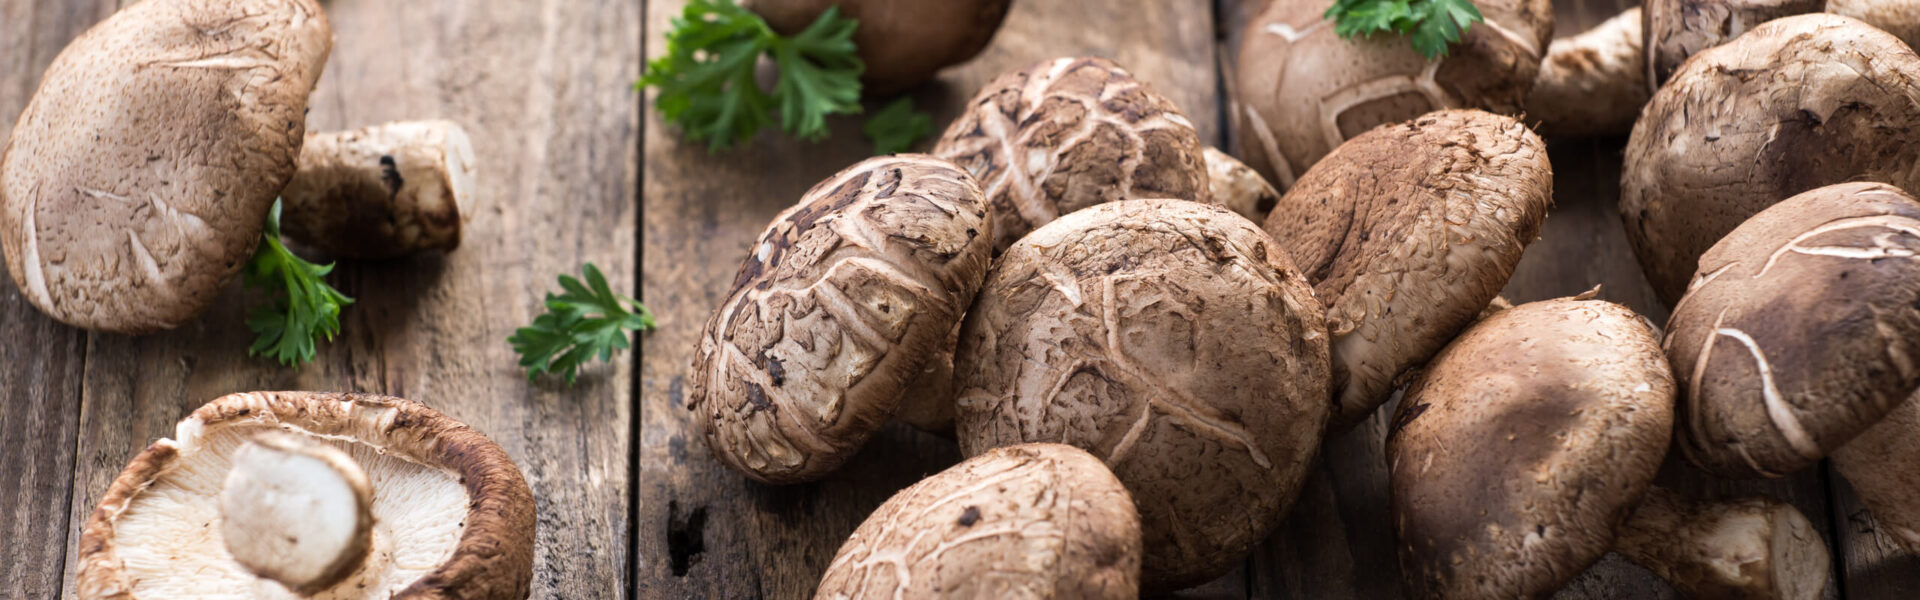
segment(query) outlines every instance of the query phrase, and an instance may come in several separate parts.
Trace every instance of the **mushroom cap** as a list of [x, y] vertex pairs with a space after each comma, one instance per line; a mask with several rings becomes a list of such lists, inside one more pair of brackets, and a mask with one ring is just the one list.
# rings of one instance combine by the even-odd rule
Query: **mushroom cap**
[[742, 5], [764, 18], [774, 30], [786, 36], [803, 31], [831, 6], [838, 6], [842, 15], [859, 21], [853, 40], [866, 69], [861, 74], [865, 96], [883, 96], [897, 93], [932, 79], [940, 69], [966, 62], [978, 54], [988, 45], [1008, 14], [1012, 0], [745, 0]]
[[1117, 65], [1100, 57], [1050, 59], [999, 77], [985, 86], [969, 103], [967, 112], [951, 124], [937, 143], [934, 154], [955, 162], [979, 179], [993, 205], [996, 255], [1035, 228], [1060, 216], [1101, 203], [1142, 198], [1169, 198], [1206, 202], [1210, 199], [1209, 178], [1199, 138], [1190, 120], [1173, 103]]
[[1029, 442], [1059, 442], [1083, 448], [1104, 460], [1132, 493], [1142, 517], [1146, 552], [1142, 578], [1146, 594], [1200, 583], [1229, 569], [1270, 532], [1294, 498], [1321, 439], [1328, 410], [1329, 362], [1322, 308], [1284, 253], [1252, 223], [1224, 208], [1176, 200], [1155, 199], [1104, 204], [1062, 217], [1024, 238], [997, 261], [965, 321], [955, 359], [958, 437], [963, 455], [978, 455], [994, 447]]
[[1746, 221], [1700, 257], [1700, 270], [1670, 318], [1665, 346], [1683, 390], [1680, 440], [1688, 458], [1703, 469], [1727, 477], [1778, 477], [1810, 466], [1875, 423], [1920, 386], [1920, 307], [1920, 202], [1898, 189], [1884, 184], [1848, 183], [1812, 190], [1776, 204]]
[[1333, 22], [1322, 17], [1334, 0], [1271, 0], [1261, 14], [1248, 23], [1237, 60], [1235, 92], [1242, 134], [1241, 157], [1283, 190], [1344, 141], [1383, 124], [1408, 120], [1432, 111], [1447, 108], [1476, 108], [1518, 115], [1530, 93], [1553, 32], [1553, 12], [1549, 0], [1479, 0], [1476, 4], [1486, 20], [1469, 27], [1443, 60], [1428, 61], [1401, 35], [1383, 35], [1349, 40], [1338, 37]]
[[1645, 0], [1643, 12], [1643, 42], [1647, 90], [1656, 90], [1669, 80], [1687, 59], [1702, 51], [1722, 44], [1765, 22], [1784, 17], [1822, 11], [1829, 0]]
[[142, 598], [296, 598], [279, 584], [254, 576], [227, 554], [219, 522], [219, 493], [236, 451], [256, 434], [278, 431], [311, 437], [345, 451], [366, 470], [373, 487], [373, 549], [365, 564], [316, 598], [435, 598], [520, 599], [528, 596], [532, 574], [535, 504], [523, 476], [503, 450], [482, 434], [419, 403], [387, 396], [304, 392], [263, 392], [226, 395], [194, 411], [177, 426], [175, 438], [158, 440], [134, 458], [110, 486], [82, 531], [77, 582], [79, 598], [135, 600]]
[[932, 476], [894, 495], [867, 518], [838, 551], [814, 595], [821, 600], [907, 597], [1073, 599], [1137, 599], [1142, 551], [1140, 521], [1128, 492], [1100, 460], [1073, 446], [1057, 444], [1023, 444], [991, 450]]
[[241, 268], [256, 247], [270, 205], [292, 175], [301, 147], [308, 99], [330, 52], [333, 34], [316, 0], [237, 0], [222, 2], [148, 0], [131, 4], [78, 37], [51, 63], [39, 88], [20, 117], [0, 161], [0, 239], [13, 280], [30, 302], [56, 320], [85, 329], [123, 333], [144, 333], [173, 328], [198, 315]]
[[1221, 205], [1256, 223], [1262, 222], [1277, 203], [1281, 195], [1275, 188], [1255, 171], [1234, 157], [1216, 148], [1209, 146], [1202, 150], [1209, 174], [1209, 184], [1212, 203]]
[[1620, 207], [1629, 239], [1649, 281], [1668, 306], [1679, 300], [1704, 251], [1749, 217], [1790, 196], [1822, 186], [1849, 181], [1882, 181], [1908, 190], [1920, 187], [1920, 145], [1908, 142], [1920, 137], [1920, 56], [1895, 37], [1853, 19], [1825, 14], [1786, 17], [1761, 25], [1733, 41], [1695, 54], [1650, 101], [1625, 148]]
[[1832, 464], [1848, 482], [1873, 515], [1877, 530], [1889, 537], [1909, 554], [1920, 556], [1920, 470], [1913, 467], [1920, 462], [1920, 403], [1910, 397], [1891, 410], [1877, 423], [1831, 453]]
[[1653, 326], [1630, 309], [1604, 301], [1566, 298], [1525, 304], [1496, 312], [1466, 331], [1429, 364], [1403, 398], [1386, 440], [1390, 495], [1401, 563], [1413, 598], [1545, 598], [1602, 556], [1654, 477], [1667, 450], [1672, 429], [1675, 386]]
[[1920, 0], [1826, 0], [1825, 12], [1859, 19], [1898, 37], [1911, 46], [1920, 45]]
[[1333, 355], [1335, 408], [1331, 429], [1341, 431], [1363, 420], [1391, 396], [1397, 378], [1436, 354], [1495, 298], [1515, 269], [1526, 246], [1536, 238], [1552, 201], [1552, 172], [1545, 143], [1516, 119], [1473, 110], [1435, 112], [1407, 122], [1376, 129], [1350, 140], [1308, 171], [1271, 212], [1264, 227], [1306, 275], [1325, 305]]
[[740, 269], [732, 289], [708, 323], [696, 352], [688, 407], [717, 459], [754, 479], [769, 483], [797, 483], [819, 478], [844, 463], [894, 414], [909, 383], [939, 353], [983, 280], [988, 264], [994, 224], [987, 218], [989, 207], [976, 180], [953, 164], [927, 155], [904, 154], [865, 160], [816, 185], [763, 232]]

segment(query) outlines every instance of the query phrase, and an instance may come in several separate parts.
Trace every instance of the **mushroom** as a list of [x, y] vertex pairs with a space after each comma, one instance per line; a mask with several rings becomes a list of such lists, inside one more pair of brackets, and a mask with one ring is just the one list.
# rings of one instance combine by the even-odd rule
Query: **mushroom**
[[837, 5], [843, 15], [859, 22], [853, 40], [865, 68], [861, 76], [867, 95], [887, 95], [897, 93], [932, 79], [941, 69], [969, 61], [987, 46], [1009, 11], [1011, 0], [744, 0], [743, 6], [761, 16], [775, 31], [787, 36], [801, 33], [829, 8]]
[[1547, 596], [1598, 559], [1613, 545], [1615, 534], [1650, 485], [1668, 448], [1675, 387], [1653, 326], [1628, 308], [1583, 296], [1524, 304], [1495, 312], [1448, 344], [1406, 392], [1386, 438], [1390, 499], [1400, 559], [1409, 589], [1416, 598], [1530, 598]]
[[1920, 472], [1913, 465], [1920, 465], [1920, 402], [1910, 398], [1889, 411], [1882, 419], [1831, 453], [1832, 464], [1849, 483], [1875, 519], [1879, 528], [1907, 553], [1920, 557], [1920, 498], [1916, 497], [1915, 490], [1920, 490]]
[[1750, 216], [1794, 194], [1843, 181], [1881, 181], [1909, 190], [1920, 184], [1920, 146], [1907, 142], [1920, 135], [1920, 56], [1895, 37], [1853, 19], [1825, 14], [1781, 18], [1760, 26], [1732, 42], [1695, 54], [1651, 100], [1625, 148], [1620, 207], [1629, 239], [1650, 282], [1668, 306], [1679, 300], [1703, 252]]
[[1672, 585], [1684, 599], [1813, 600], [1821, 597], [1829, 578], [1830, 557], [1825, 541], [1809, 520], [1793, 505], [1769, 498], [1753, 497], [1722, 501], [1695, 501], [1658, 486], [1651, 489], [1621, 529], [1613, 548], [1629, 560], [1648, 569]]
[[765, 229], [706, 327], [695, 355], [688, 408], [718, 460], [756, 480], [777, 484], [813, 481], [838, 467], [896, 412], [909, 383], [939, 352], [985, 277], [994, 230], [986, 200], [976, 180], [951, 163], [925, 155], [905, 154], [867, 159], [816, 185]]
[[149, 0], [130, 4], [74, 40], [55, 58], [15, 127], [0, 163], [0, 241], [14, 282], [33, 305], [58, 321], [82, 328], [119, 333], [146, 333], [172, 328], [198, 315], [239, 271], [255, 248], [271, 204], [294, 173], [302, 142], [307, 101], [331, 50], [332, 32], [316, 0], [237, 0], [229, 1]]
[[1645, 80], [1650, 89], [1657, 89], [1674, 76], [1684, 62], [1693, 55], [1738, 37], [1760, 24], [1779, 18], [1821, 11], [1827, 0], [1646, 0], [1644, 7]]
[[928, 598], [1137, 599], [1142, 549], [1139, 518], [1127, 491], [1100, 460], [1079, 449], [1061, 444], [1023, 444], [991, 450], [928, 478], [894, 495], [859, 526], [834, 557], [814, 595], [819, 600], [870, 598]]
[[[77, 594], [82, 600], [196, 597], [261, 598], [352, 597], [520, 599], [527, 596], [532, 575], [535, 504], [521, 473], [500, 447], [469, 427], [417, 403], [385, 396], [299, 392], [228, 394], [200, 408], [178, 424], [174, 438], [154, 441], [115, 479], [85, 525], [79, 545]], [[302, 533], [294, 550], [281, 554], [274, 539], [253, 539], [274, 530]], [[367, 538], [360, 540], [359, 518], [371, 518]], [[277, 442], [267, 434], [291, 436], [299, 442]], [[332, 534], [331, 541], [311, 539], [306, 534]], [[352, 564], [336, 572], [335, 557]], [[296, 502], [321, 501], [316, 509]], [[228, 539], [243, 531], [250, 538]]]
[[957, 163], [979, 179], [993, 206], [996, 255], [1035, 228], [1062, 215], [1104, 202], [1142, 198], [1171, 198], [1204, 202], [1210, 200], [1209, 179], [1197, 132], [1177, 106], [1115, 64], [1102, 58], [1060, 58], [1041, 62], [994, 79], [969, 102], [969, 110], [947, 128], [932, 153]]
[[1322, 309], [1284, 252], [1252, 223], [1225, 208], [1177, 200], [1151, 199], [1102, 204], [1071, 214], [1037, 229], [999, 257], [964, 323], [955, 360], [958, 438], [963, 455], [976, 456], [996, 447], [1029, 442], [1069, 443], [1102, 458], [1137, 500], [1144, 535], [1143, 592], [1151, 594], [1197, 584], [1226, 572], [1271, 532], [1297, 494], [1325, 427], [1329, 365]]
[[1554, 28], [1550, 0], [1479, 0], [1476, 4], [1486, 20], [1468, 28], [1446, 58], [1430, 62], [1397, 35], [1345, 40], [1336, 35], [1334, 23], [1323, 16], [1334, 0], [1271, 0], [1261, 14], [1248, 23], [1236, 64], [1236, 97], [1242, 133], [1241, 157], [1283, 190], [1344, 141], [1381, 125], [1404, 121], [1444, 108], [1475, 108], [1518, 115], [1531, 90]]
[[1315, 165], [1283, 197], [1266, 221], [1265, 229], [1306, 276], [1325, 306], [1333, 357], [1334, 431], [1342, 431], [1366, 418], [1392, 395], [1397, 379], [1438, 352], [1495, 298], [1515, 269], [1525, 247], [1536, 238], [1551, 203], [1552, 172], [1544, 142], [1517, 120], [1479, 111], [1442, 111], [1356, 136]]
[[1202, 150], [1209, 174], [1209, 185], [1212, 202], [1223, 206], [1257, 223], [1264, 220], [1280, 199], [1280, 193], [1254, 170], [1235, 158], [1216, 148], [1209, 146]]
[[338, 257], [366, 259], [394, 258], [426, 250], [454, 250], [461, 242], [462, 216], [470, 214], [477, 176], [473, 148], [465, 131], [453, 122], [437, 120], [397, 122], [350, 131], [308, 135], [300, 157], [298, 170], [283, 192], [285, 236]]
[[1581, 34], [1551, 42], [1526, 105], [1526, 120], [1538, 123], [1537, 130], [1544, 136], [1586, 137], [1623, 135], [1629, 132], [1653, 92], [1646, 82], [1641, 7], [1634, 7]]
[[1903, 40], [1910, 46], [1920, 45], [1920, 0], [1826, 0], [1826, 11], [1835, 14], [1855, 18], [1878, 27]]
[[1876, 423], [1920, 386], [1920, 306], [1920, 203], [1904, 192], [1885, 184], [1849, 183], [1820, 188], [1790, 198], [1754, 215], [1701, 256], [1697, 275], [1670, 318], [1665, 346], [1683, 390], [1678, 439], [1689, 460], [1703, 469], [1725, 477], [1779, 477], [1810, 466]]

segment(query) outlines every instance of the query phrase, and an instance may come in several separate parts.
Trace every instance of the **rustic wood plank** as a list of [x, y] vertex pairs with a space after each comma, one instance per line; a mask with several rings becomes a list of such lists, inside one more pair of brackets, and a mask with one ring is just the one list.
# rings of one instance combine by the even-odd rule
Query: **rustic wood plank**
[[89, 340], [70, 532], [75, 532], [125, 461], [154, 438], [173, 435], [172, 425], [191, 409], [221, 394], [262, 388], [386, 392], [424, 402], [487, 433], [520, 465], [536, 495], [539, 510], [534, 597], [617, 597], [624, 588], [627, 543], [631, 371], [628, 359], [590, 369], [575, 388], [548, 379], [527, 383], [505, 338], [540, 310], [540, 295], [555, 288], [554, 276], [595, 261], [619, 287], [632, 289], [638, 177], [638, 97], [628, 87], [639, 74], [640, 0], [447, 0], [401, 3], [372, 0], [335, 0], [327, 4], [337, 37], [332, 59], [312, 103], [308, 126], [316, 130], [341, 129], [406, 118], [449, 118], [463, 123], [475, 141], [481, 180], [462, 248], [452, 253], [387, 262], [342, 264], [331, 280], [358, 302], [345, 310], [342, 337], [323, 347], [317, 361], [299, 371], [245, 356], [251, 336], [239, 318], [254, 293], [231, 286], [204, 318], [174, 331], [141, 338], [95, 334]]
[[[869, 155], [869, 144], [859, 137], [856, 119], [835, 119], [832, 140], [810, 145], [765, 135], [747, 147], [716, 154], [682, 140], [649, 109], [642, 236], [643, 298], [661, 315], [661, 330], [643, 341], [636, 549], [636, 598], [806, 598], [838, 546], [869, 512], [897, 490], [959, 460], [953, 442], [892, 425], [835, 475], [811, 485], [772, 487], [751, 483], [713, 461], [683, 407], [691, 350], [710, 312], [724, 294], [749, 244], [776, 212], [791, 204], [813, 183]], [[937, 124], [950, 121], [978, 87], [1001, 72], [1053, 56], [1089, 53], [1112, 58], [1180, 103], [1209, 140], [1218, 128], [1210, 15], [1162, 3], [1109, 2], [1016, 2], [1004, 29], [981, 57], [915, 92], [921, 107], [933, 110]], [[646, 37], [649, 54], [664, 50], [663, 31], [682, 3], [670, 0], [649, 6]]]
[[1821, 467], [1827, 474], [1833, 511], [1834, 543], [1836, 549], [1836, 561], [1844, 560], [1841, 584], [1847, 598], [1862, 600], [1890, 600], [1920, 597], [1920, 558], [1908, 554], [1882, 529], [1851, 487], [1828, 462]]

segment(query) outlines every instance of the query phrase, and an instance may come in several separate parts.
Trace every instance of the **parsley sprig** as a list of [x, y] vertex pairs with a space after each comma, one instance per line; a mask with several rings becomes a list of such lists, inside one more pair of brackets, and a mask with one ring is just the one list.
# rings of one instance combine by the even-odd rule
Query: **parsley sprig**
[[602, 361], [610, 360], [613, 350], [630, 348], [627, 331], [652, 331], [656, 325], [652, 313], [636, 300], [613, 292], [599, 269], [591, 263], [584, 266], [585, 283], [569, 275], [560, 275], [558, 280], [565, 293], [559, 295], [547, 294], [545, 302], [548, 312], [535, 318], [531, 326], [519, 328], [508, 340], [520, 357], [519, 365], [526, 369], [530, 381], [543, 372], [561, 374], [570, 386], [576, 381], [578, 367], [597, 356]]
[[[680, 126], [692, 140], [708, 140], [714, 151], [746, 140], [773, 122], [769, 112], [778, 112], [783, 130], [804, 140], [826, 137], [825, 115], [859, 113], [861, 63], [851, 38], [859, 23], [841, 16], [837, 7], [829, 8], [806, 29], [792, 37], [779, 36], [760, 17], [728, 0], [692, 0], [674, 20], [667, 36], [667, 54], [651, 62], [638, 85], [659, 88], [656, 105], [667, 120]], [[771, 56], [779, 75], [771, 94], [755, 81], [755, 66], [762, 55]]]
[[874, 144], [874, 154], [882, 155], [908, 151], [914, 142], [935, 132], [931, 115], [915, 111], [912, 98], [908, 96], [899, 98], [874, 114], [863, 127], [863, 132]]
[[280, 240], [281, 201], [276, 200], [272, 207], [258, 248], [245, 270], [243, 279], [246, 286], [267, 290], [272, 298], [269, 303], [251, 308], [245, 324], [258, 336], [249, 349], [249, 355], [267, 355], [284, 365], [290, 366], [312, 362], [316, 352], [316, 340], [323, 338], [330, 342], [339, 331], [339, 316], [342, 306], [353, 303], [352, 299], [325, 283], [324, 278], [333, 270], [334, 264], [317, 265], [304, 260], [290, 252]]
[[1336, 33], [1344, 39], [1357, 35], [1368, 37], [1377, 32], [1392, 32], [1409, 35], [1414, 48], [1430, 60], [1445, 56], [1451, 44], [1458, 41], [1462, 32], [1474, 23], [1483, 21], [1482, 15], [1470, 0], [1338, 0], [1323, 16], [1336, 22]]

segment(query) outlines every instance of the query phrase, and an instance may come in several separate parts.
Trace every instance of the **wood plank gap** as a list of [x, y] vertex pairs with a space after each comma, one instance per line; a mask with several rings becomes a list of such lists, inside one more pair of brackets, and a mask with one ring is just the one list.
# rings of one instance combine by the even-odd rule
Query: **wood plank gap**
[[1831, 533], [1824, 540], [1828, 547], [1831, 559], [1829, 569], [1838, 598], [1844, 600], [1851, 597], [1848, 591], [1849, 555], [1847, 548], [1851, 536], [1847, 535], [1848, 516], [1843, 508], [1845, 507], [1831, 461], [1823, 458], [1817, 466], [1822, 489], [1826, 492], [1828, 509], [1826, 513]]
[[[634, 342], [630, 370], [627, 484], [626, 539], [627, 550], [621, 589], [627, 599], [639, 599], [640, 572], [641, 500], [642, 467], [644, 442], [645, 404], [642, 396], [644, 385], [644, 356], [647, 346], [647, 334], [641, 333]], [[638, 107], [636, 144], [638, 161], [634, 191], [636, 205], [634, 228], [635, 237], [632, 296], [645, 304], [646, 204], [645, 192], [648, 173], [646, 157], [647, 131], [649, 127], [647, 95], [642, 88], [633, 87], [633, 101]], [[639, 0], [640, 8], [638, 52], [643, 75], [650, 58], [646, 42], [651, 22], [647, 17], [650, 0]]]

